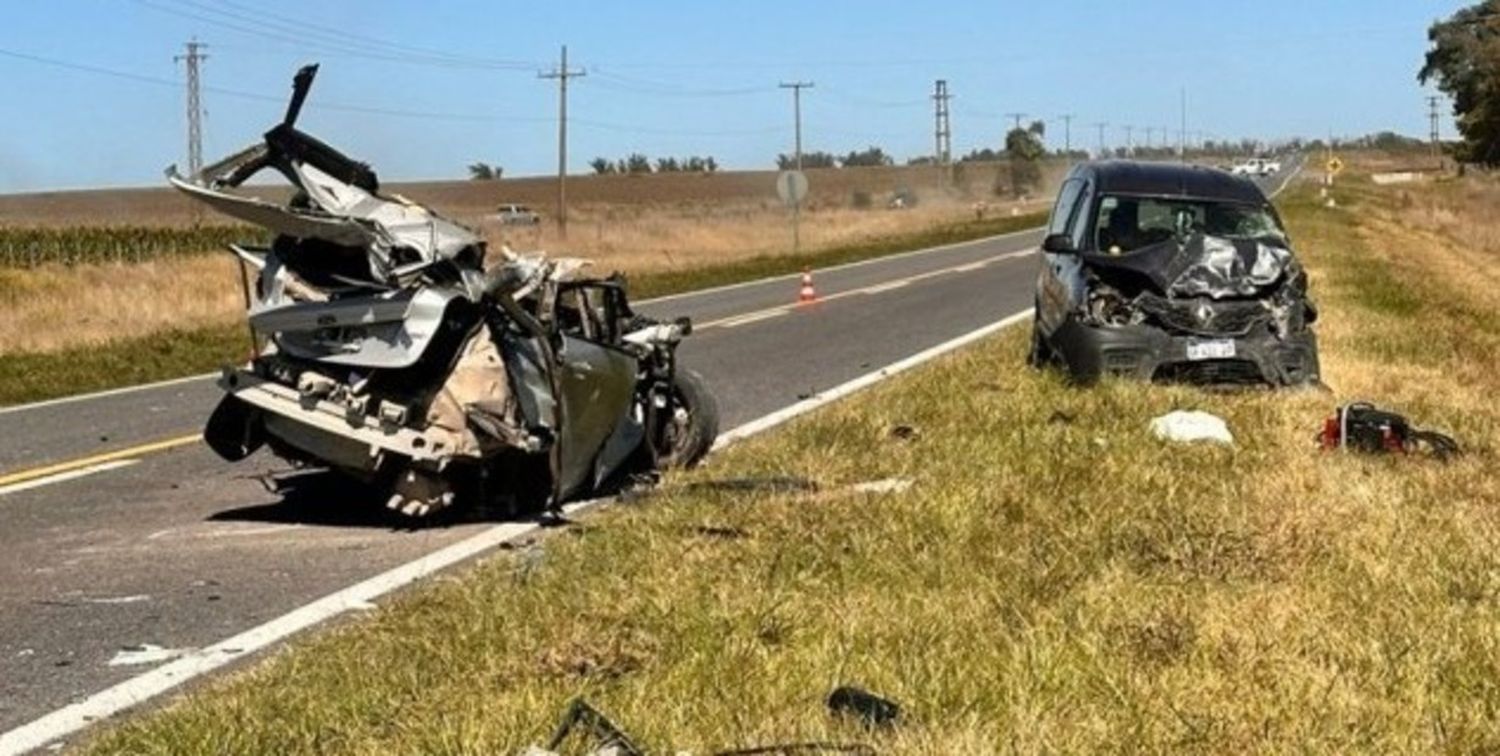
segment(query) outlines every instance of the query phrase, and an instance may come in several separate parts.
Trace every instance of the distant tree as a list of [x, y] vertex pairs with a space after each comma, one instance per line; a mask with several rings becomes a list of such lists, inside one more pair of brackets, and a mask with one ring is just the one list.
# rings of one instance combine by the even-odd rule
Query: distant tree
[[842, 167], [855, 167], [884, 166], [893, 164], [893, 159], [877, 146], [870, 146], [862, 151], [851, 151], [839, 161]]
[[705, 172], [712, 173], [717, 172], [719, 166], [714, 157], [708, 156], [704, 162], [704, 168]]
[[1046, 149], [1043, 139], [1046, 127], [1042, 121], [1035, 121], [1025, 128], [1014, 128], [1007, 133], [1005, 143], [1005, 154], [1009, 164], [1010, 192], [1017, 197], [1024, 196], [1039, 186], [1041, 181], [1040, 161], [1046, 154]]
[[912, 166], [917, 166], [932, 165], [936, 163], [936, 159], [930, 155], [925, 155], [908, 158], [905, 165]]
[[482, 162], [477, 162], [468, 166], [469, 175], [472, 180], [496, 180], [500, 179], [504, 169], [497, 165], [492, 165]]
[[[802, 157], [802, 166], [807, 169], [820, 168], [832, 168], [837, 166], [837, 158], [831, 153], [817, 151], [813, 152], [803, 152]], [[777, 165], [782, 170], [790, 170], [796, 167], [797, 162], [795, 154], [780, 154], [777, 158]]]
[[667, 157], [656, 159], [656, 165], [655, 169], [657, 173], [680, 172], [680, 165], [675, 158]]
[[596, 175], [602, 175], [615, 173], [615, 167], [614, 163], [607, 159], [602, 157], [597, 157], [588, 163]]
[[1500, 23], [1500, 1], [1488, 0], [1459, 10], [1446, 20], [1436, 22], [1427, 30], [1430, 47], [1417, 77], [1422, 84], [1432, 82], [1449, 97], [1463, 143], [1457, 152], [1460, 159], [1492, 165], [1500, 162]]
[[625, 170], [622, 172], [633, 174], [648, 173], [652, 173], [652, 165], [650, 159], [645, 155], [638, 153], [632, 153], [624, 159]]
[[959, 162], [979, 162], [998, 161], [1004, 157], [1001, 153], [991, 148], [987, 147], [980, 149], [973, 149], [959, 159]]

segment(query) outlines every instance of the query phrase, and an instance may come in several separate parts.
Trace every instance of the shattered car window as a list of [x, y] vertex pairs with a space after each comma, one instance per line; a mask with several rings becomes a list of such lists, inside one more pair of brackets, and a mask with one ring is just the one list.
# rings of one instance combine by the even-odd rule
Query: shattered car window
[[1121, 254], [1176, 238], [1184, 239], [1196, 233], [1229, 239], [1252, 240], [1285, 245], [1285, 235], [1275, 217], [1268, 208], [1241, 203], [1153, 197], [1107, 196], [1101, 199], [1095, 223], [1096, 249], [1107, 254]]

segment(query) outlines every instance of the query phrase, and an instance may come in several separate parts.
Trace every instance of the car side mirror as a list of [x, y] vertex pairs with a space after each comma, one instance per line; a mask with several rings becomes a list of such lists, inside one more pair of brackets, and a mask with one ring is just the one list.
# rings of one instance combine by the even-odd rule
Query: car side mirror
[[1067, 254], [1076, 253], [1077, 250], [1070, 235], [1063, 233], [1057, 233], [1046, 236], [1043, 241], [1041, 247], [1044, 252], [1056, 254]]

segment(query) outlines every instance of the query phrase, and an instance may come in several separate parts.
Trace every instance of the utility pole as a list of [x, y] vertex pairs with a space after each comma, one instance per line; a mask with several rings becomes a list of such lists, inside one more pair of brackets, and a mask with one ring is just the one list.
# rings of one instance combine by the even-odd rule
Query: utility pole
[[1014, 128], [1018, 130], [1021, 129], [1021, 121], [1027, 114], [1018, 112], [1004, 113], [1005, 117], [1014, 119]]
[[1092, 125], [1098, 129], [1098, 150], [1101, 157], [1105, 157], [1105, 129], [1109, 124], [1106, 122], [1097, 122]]
[[1076, 116], [1073, 114], [1064, 114], [1058, 117], [1063, 121], [1065, 129], [1065, 145], [1064, 152], [1065, 156], [1071, 156], [1071, 120]]
[[1154, 131], [1154, 127], [1148, 126], [1145, 127], [1146, 135], [1146, 142], [1145, 146], [1148, 151], [1153, 147], [1152, 136]]
[[937, 165], [940, 185], [946, 183], [947, 174], [951, 156], [951, 133], [948, 102], [951, 97], [948, 91], [946, 80], [938, 79], [935, 83], [933, 98], [935, 107], [935, 161]]
[[569, 78], [586, 76], [585, 70], [573, 70], [568, 67], [567, 54], [567, 45], [562, 45], [561, 50], [560, 63], [558, 67], [549, 72], [538, 73], [540, 79], [556, 79], [559, 83], [558, 184], [556, 219], [560, 237], [566, 238], [567, 232], [566, 178], [567, 168], [567, 91]]
[[194, 39], [186, 43], [186, 54], [174, 56], [174, 61], [182, 61], [186, 63], [187, 108], [188, 172], [190, 176], [195, 176], [202, 169], [202, 112], [200, 96], [200, 63], [209, 57], [200, 51], [208, 46]]
[[[802, 172], [802, 136], [800, 106], [801, 89], [814, 87], [814, 82], [794, 81], [796, 82], [780, 82], [778, 87], [792, 90], [793, 94], [794, 114], [794, 145], [795, 167], [798, 172]], [[793, 213], [793, 254], [800, 252], [800, 201], [794, 201], [792, 205]]]
[[1429, 107], [1430, 135], [1431, 149], [1434, 161], [1439, 169], [1443, 168], [1440, 147], [1439, 114], [1438, 105], [1441, 97], [1435, 96], [1427, 96]]
[[1123, 128], [1125, 132], [1126, 142], [1126, 150], [1127, 156], [1133, 156], [1133, 134], [1134, 126], [1130, 125], [1125, 125]]
[[1180, 87], [1180, 112], [1179, 135], [1178, 154], [1180, 162], [1186, 162], [1187, 120], [1187, 109], [1185, 87]]

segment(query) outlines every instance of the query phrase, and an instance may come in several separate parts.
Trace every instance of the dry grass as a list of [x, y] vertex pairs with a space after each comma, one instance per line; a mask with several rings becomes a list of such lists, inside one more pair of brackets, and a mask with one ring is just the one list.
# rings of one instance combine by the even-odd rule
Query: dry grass
[[[1430, 194], [1431, 218], [1457, 213], [1447, 229], [1417, 212], [1428, 199], [1346, 185], [1339, 210], [1322, 209], [1309, 189], [1296, 190], [1284, 206], [1320, 299], [1324, 372], [1335, 392], [1213, 394], [1111, 381], [1086, 391], [1024, 368], [1022, 328], [717, 456], [706, 468], [674, 479], [641, 506], [616, 506], [574, 527], [417, 592], [98, 738], [94, 752], [382, 752], [511, 753], [544, 738], [567, 699], [584, 694], [657, 751], [824, 738], [873, 742], [884, 752], [933, 754], [1013, 752], [1492, 752], [1500, 748], [1500, 479], [1492, 473], [1500, 421], [1496, 294], [1472, 282], [1472, 266], [1500, 263], [1494, 250], [1465, 243], [1475, 228], [1500, 229], [1480, 186], [1470, 203]], [[1457, 462], [1327, 455], [1311, 441], [1334, 402], [1370, 397], [1456, 435], [1471, 451]], [[824, 713], [820, 698], [846, 681], [871, 687], [906, 705], [906, 723], [890, 732], [868, 733]], [[1174, 446], [1149, 437], [1149, 418], [1174, 408], [1200, 408], [1224, 416], [1238, 437], [1235, 448]], [[817, 493], [714, 487], [714, 482], [792, 475], [817, 481]], [[852, 493], [849, 483], [890, 477], [913, 479], [911, 490], [886, 496]], [[918, 427], [918, 440], [894, 438], [896, 424]]]
[[68, 267], [53, 265], [31, 270], [0, 269], [0, 354], [55, 351], [76, 346], [96, 344], [178, 328], [219, 326], [243, 318], [244, 303], [237, 266], [228, 254], [132, 264], [83, 265]]

